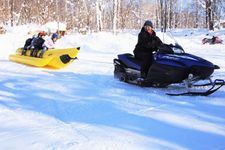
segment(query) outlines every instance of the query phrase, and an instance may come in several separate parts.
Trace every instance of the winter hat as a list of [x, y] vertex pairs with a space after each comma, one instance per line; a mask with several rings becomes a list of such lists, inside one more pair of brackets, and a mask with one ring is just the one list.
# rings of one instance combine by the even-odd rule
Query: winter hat
[[47, 34], [43, 31], [42, 31], [38, 33], [38, 37], [41, 37], [46, 35]]
[[58, 34], [57, 33], [53, 33], [52, 35], [52, 39], [56, 38], [57, 40], [58, 38]]
[[146, 20], [148, 21], [145, 21], [144, 26], [149, 26], [153, 28], [153, 24], [150, 20]]

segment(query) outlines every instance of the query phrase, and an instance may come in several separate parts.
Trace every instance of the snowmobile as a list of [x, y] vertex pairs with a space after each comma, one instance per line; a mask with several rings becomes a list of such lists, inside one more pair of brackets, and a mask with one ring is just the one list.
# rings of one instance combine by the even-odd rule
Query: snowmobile
[[[207, 96], [215, 92], [219, 89], [225, 84], [224, 80], [220, 79], [215, 79], [217, 80], [212, 81], [211, 76], [215, 69], [219, 69], [219, 66], [215, 65], [212, 63], [204, 59], [197, 56], [191, 54], [185, 53], [184, 49], [178, 44], [175, 44], [163, 44], [159, 46], [158, 50], [154, 55], [154, 59], [151, 66], [145, 79], [140, 80], [141, 73], [140, 72], [140, 60], [136, 59], [132, 54], [127, 53], [118, 55], [118, 59], [114, 59], [114, 77], [121, 81], [145, 87], [155, 87], [160, 88], [167, 87], [173, 84], [182, 84], [185, 88], [185, 92], [177, 93], [165, 93], [172, 96], [186, 95], [195, 96], [193, 95], [203, 96]], [[190, 91], [195, 87], [205, 87], [209, 85], [209, 89], [202, 91]], [[197, 85], [200, 80], [205, 82]]]
[[223, 40], [216, 36], [211, 37], [213, 38], [203, 38], [202, 40], [202, 44], [207, 44], [205, 43], [214, 44], [222, 44], [223, 42]]

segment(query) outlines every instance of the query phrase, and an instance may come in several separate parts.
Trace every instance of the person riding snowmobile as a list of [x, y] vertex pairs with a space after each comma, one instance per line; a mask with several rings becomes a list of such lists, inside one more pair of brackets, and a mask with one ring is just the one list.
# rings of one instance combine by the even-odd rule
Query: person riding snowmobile
[[162, 42], [156, 35], [156, 33], [153, 29], [153, 24], [150, 20], [146, 20], [138, 36], [138, 41], [135, 48], [133, 52], [136, 59], [140, 60], [141, 62], [141, 79], [142, 79], [146, 78], [149, 69], [152, 63], [153, 59], [153, 52], [156, 51], [157, 51], [158, 47], [159, 46], [163, 43]]

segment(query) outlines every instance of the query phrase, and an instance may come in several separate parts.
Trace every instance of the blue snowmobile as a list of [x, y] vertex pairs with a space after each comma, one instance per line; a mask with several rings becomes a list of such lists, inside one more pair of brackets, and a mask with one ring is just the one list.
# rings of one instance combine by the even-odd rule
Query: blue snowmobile
[[[175, 45], [162, 44], [158, 49], [158, 50], [154, 55], [154, 59], [146, 77], [144, 80], [139, 80], [141, 75], [140, 74], [140, 61], [131, 54], [125, 53], [127, 54], [122, 54], [118, 55], [118, 59], [114, 59], [114, 64], [115, 68], [114, 73], [114, 77], [119, 79], [121, 81], [145, 87], [166, 87], [172, 84], [183, 83], [185, 87], [186, 91], [181, 93], [166, 93], [171, 96], [188, 95], [192, 95], [207, 96], [215, 92], [225, 84], [224, 80], [218, 79], [212, 81], [211, 76], [215, 69], [219, 69], [219, 66], [215, 65], [212, 63], [204, 59], [191, 54], [186, 53], [180, 45], [176, 43]], [[206, 86], [211, 86], [205, 91], [194, 91], [196, 92], [191, 91], [192, 87], [204, 87]], [[207, 80], [207, 83], [201, 84], [196, 84], [197, 82], [202, 80]]]

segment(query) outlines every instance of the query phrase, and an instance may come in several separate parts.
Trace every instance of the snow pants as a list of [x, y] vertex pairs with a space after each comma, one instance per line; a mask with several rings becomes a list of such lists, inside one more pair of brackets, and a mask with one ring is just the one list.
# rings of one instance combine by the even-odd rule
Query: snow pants
[[147, 53], [143, 52], [139, 53], [141, 52], [135, 54], [135, 58], [136, 58], [141, 61], [141, 71], [140, 69], [141, 73], [141, 77], [143, 78], [146, 78], [150, 67], [152, 63], [153, 59], [153, 54], [151, 53]]

